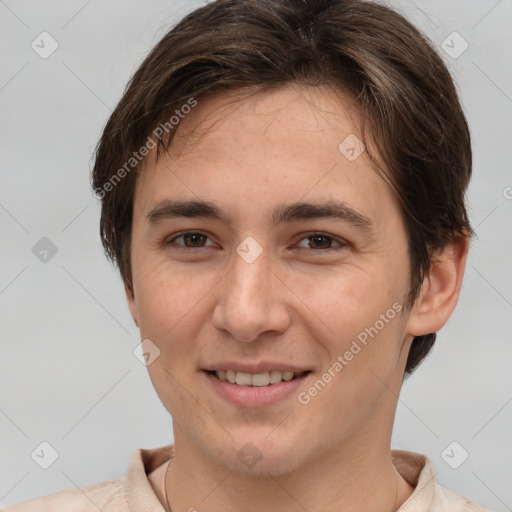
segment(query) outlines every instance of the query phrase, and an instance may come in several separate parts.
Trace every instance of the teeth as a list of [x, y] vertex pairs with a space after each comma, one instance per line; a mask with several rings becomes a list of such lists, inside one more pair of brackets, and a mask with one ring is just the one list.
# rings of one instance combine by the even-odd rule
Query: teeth
[[286, 372], [275, 371], [253, 374], [241, 372], [237, 372], [230, 370], [219, 370], [214, 373], [220, 380], [225, 381], [242, 386], [251, 386], [262, 387], [279, 383], [283, 381], [289, 381], [296, 377], [303, 375], [306, 372], [298, 372], [284, 371]]
[[269, 385], [270, 381], [269, 373], [267, 372], [265, 373], [253, 374], [251, 377], [251, 384], [254, 386], [265, 386]]
[[287, 372], [283, 372], [282, 376], [283, 380], [288, 381], [293, 379], [294, 373], [289, 371]]
[[246, 386], [251, 385], [251, 382], [252, 378], [251, 374], [239, 372], [237, 372], [236, 375], [236, 384]]
[[273, 384], [281, 382], [283, 375], [283, 373], [278, 371], [271, 371], [269, 375], [270, 379], [270, 383]]

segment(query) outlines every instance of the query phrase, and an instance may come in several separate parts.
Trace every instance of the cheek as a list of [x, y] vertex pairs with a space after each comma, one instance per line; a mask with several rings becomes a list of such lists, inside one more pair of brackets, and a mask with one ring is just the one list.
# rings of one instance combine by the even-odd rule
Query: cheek
[[397, 301], [401, 302], [404, 291], [397, 280], [393, 279], [392, 272], [382, 268], [381, 265], [368, 265], [364, 267], [346, 267], [340, 270], [334, 270], [327, 275], [319, 276], [317, 280], [311, 279], [302, 279], [301, 286], [307, 299], [303, 302], [311, 307], [332, 331], [334, 335], [340, 334], [344, 340], [357, 335], [362, 329], [375, 323], [381, 314], [385, 313]]
[[351, 290], [354, 303], [338, 300], [338, 306], [331, 306], [334, 322], [330, 324], [334, 334], [323, 338], [324, 347], [327, 351], [327, 359], [323, 357], [322, 366], [316, 379], [310, 387], [302, 390], [301, 403], [307, 403], [305, 410], [311, 407], [312, 415], [322, 422], [326, 432], [330, 429], [346, 431], [369, 420], [378, 409], [393, 400], [394, 396], [389, 389], [399, 361], [401, 344], [404, 332], [403, 303], [375, 294], [373, 296], [362, 293], [361, 289]]
[[[205, 279], [195, 279], [190, 275], [170, 267], [168, 263], [159, 263], [153, 259], [147, 258], [148, 266], [141, 265], [136, 282], [137, 304], [139, 312], [139, 324], [141, 339], [149, 339], [157, 348], [158, 356], [147, 368], [150, 378], [157, 393], [166, 408], [181, 417], [179, 412], [190, 400], [190, 394], [194, 395], [196, 373], [197, 369], [196, 365], [199, 358], [199, 347], [193, 341], [199, 338], [199, 332], [204, 323], [203, 314], [207, 292], [210, 287]], [[194, 396], [197, 401], [200, 396]]]
[[140, 319], [141, 334], [154, 332], [160, 336], [165, 332], [169, 332], [176, 328], [189, 316], [194, 315], [196, 310], [200, 308], [201, 298], [212, 288], [207, 279], [198, 279], [183, 267], [174, 266], [164, 260], [149, 254], [141, 259], [134, 279], [137, 303]]
[[370, 368], [378, 375], [386, 375], [393, 370], [397, 362], [404, 333], [403, 300], [405, 290], [405, 280], [397, 274], [393, 275], [394, 270], [383, 269], [381, 265], [374, 265], [371, 270], [354, 269], [336, 273], [329, 279], [323, 281], [326, 285], [314, 287], [309, 282], [309, 305], [317, 314], [307, 327], [323, 347], [322, 367], [324, 371], [330, 370], [336, 376], [334, 390], [340, 385], [345, 388], [349, 386], [354, 389], [367, 387], [376, 378], [369, 373]]

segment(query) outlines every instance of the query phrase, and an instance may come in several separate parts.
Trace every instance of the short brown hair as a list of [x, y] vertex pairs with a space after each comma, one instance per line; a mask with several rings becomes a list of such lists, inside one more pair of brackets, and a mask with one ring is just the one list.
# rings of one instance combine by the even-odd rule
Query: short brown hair
[[[217, 0], [190, 13], [165, 35], [149, 54], [131, 79], [119, 103], [109, 119], [96, 149], [92, 180], [93, 187], [102, 200], [100, 233], [107, 256], [118, 267], [126, 287], [132, 291], [130, 247], [134, 192], [140, 157], [138, 150], [149, 144], [158, 144], [157, 153], [170, 147], [175, 131], [170, 128], [170, 118], [185, 104], [235, 88], [246, 87], [264, 90], [291, 84], [333, 87], [353, 95], [368, 126], [365, 141], [371, 141], [386, 168], [384, 173], [399, 199], [408, 236], [411, 278], [408, 306], [412, 306], [431, 264], [433, 253], [449, 241], [472, 234], [465, 205], [465, 195], [471, 173], [472, 161], [470, 133], [453, 81], [441, 58], [423, 35], [398, 13], [380, 4], [361, 0]], [[414, 339], [407, 361], [406, 373], [411, 373], [428, 353], [437, 334], [431, 333]]]

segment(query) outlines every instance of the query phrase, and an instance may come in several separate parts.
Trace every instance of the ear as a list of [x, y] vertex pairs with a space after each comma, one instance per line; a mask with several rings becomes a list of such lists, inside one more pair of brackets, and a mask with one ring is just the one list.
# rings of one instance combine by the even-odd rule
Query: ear
[[455, 239], [447, 244], [433, 255], [431, 268], [422, 285], [420, 293], [411, 311], [407, 326], [407, 333], [416, 336], [420, 336], [438, 331], [444, 326], [456, 306], [462, 284], [469, 246], [470, 237], [467, 232], [463, 238]]
[[125, 293], [127, 300], [128, 306], [132, 317], [137, 327], [139, 326], [138, 319], [138, 309], [137, 307], [133, 289], [131, 288], [127, 285], [125, 285]]

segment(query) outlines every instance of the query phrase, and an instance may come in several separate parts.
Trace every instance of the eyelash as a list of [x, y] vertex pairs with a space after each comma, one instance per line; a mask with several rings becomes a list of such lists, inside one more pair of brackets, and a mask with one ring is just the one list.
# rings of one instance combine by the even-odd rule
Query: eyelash
[[[310, 250], [316, 253], [337, 252], [349, 245], [346, 241], [334, 237], [325, 233], [319, 232], [311, 232], [302, 237], [300, 241], [310, 238], [319, 237], [331, 240], [331, 243], [338, 243], [339, 247], [335, 248], [331, 247], [326, 249], [314, 249], [301, 247], [300, 249]], [[178, 239], [188, 235], [200, 235], [204, 237], [209, 238], [206, 234], [199, 231], [186, 231], [178, 234], [164, 243], [167, 245], [171, 245]], [[182, 244], [178, 244], [172, 249], [184, 252], [193, 251], [197, 249], [204, 249], [210, 246], [200, 247], [187, 247]]]

